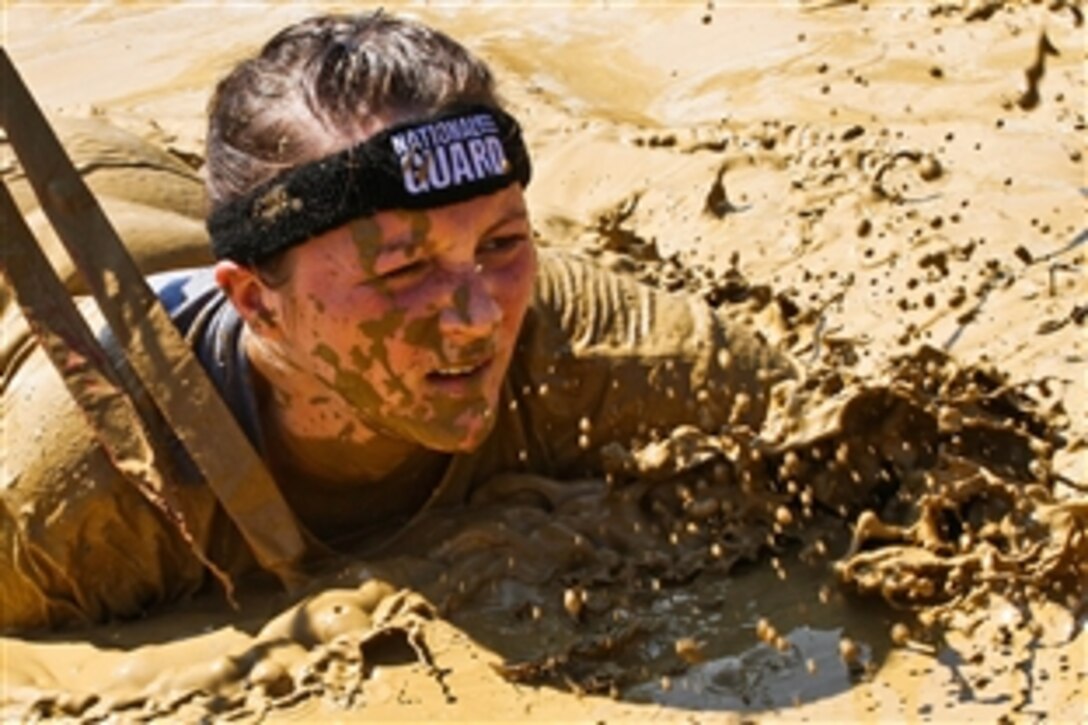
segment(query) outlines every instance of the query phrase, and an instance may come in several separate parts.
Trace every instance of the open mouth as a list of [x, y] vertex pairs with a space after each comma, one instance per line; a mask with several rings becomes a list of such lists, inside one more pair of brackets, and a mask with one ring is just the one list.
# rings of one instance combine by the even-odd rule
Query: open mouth
[[427, 374], [428, 380], [439, 383], [447, 382], [466, 381], [470, 381], [480, 376], [491, 363], [490, 359], [475, 363], [452, 365], [434, 370]]

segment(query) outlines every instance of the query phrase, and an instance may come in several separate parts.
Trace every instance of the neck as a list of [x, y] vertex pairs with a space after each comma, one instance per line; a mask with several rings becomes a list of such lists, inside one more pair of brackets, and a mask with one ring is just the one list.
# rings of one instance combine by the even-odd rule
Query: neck
[[289, 505], [311, 533], [331, 545], [347, 545], [375, 536], [387, 536], [424, 505], [441, 479], [448, 456], [373, 430], [317, 381], [287, 366], [274, 352], [262, 348], [262, 342], [250, 334], [245, 348], [254, 370], [270, 468]]
[[309, 481], [327, 486], [353, 487], [375, 485], [394, 477], [412, 461], [419, 460], [428, 452], [417, 446], [376, 435], [368, 436], [366, 441], [357, 441], [354, 434], [342, 436], [332, 435], [303, 426], [301, 430], [293, 426], [296, 421], [289, 410], [270, 411], [266, 434], [274, 449], [277, 466], [293, 474], [303, 476]]
[[288, 504], [311, 533], [332, 546], [350, 546], [374, 536], [383, 537], [390, 534], [424, 505], [441, 479], [449, 456], [374, 431], [346, 411], [337, 408], [334, 396], [316, 382], [307, 385], [307, 377], [278, 363], [276, 357], [265, 357], [246, 348], [253, 366], [270, 468]]

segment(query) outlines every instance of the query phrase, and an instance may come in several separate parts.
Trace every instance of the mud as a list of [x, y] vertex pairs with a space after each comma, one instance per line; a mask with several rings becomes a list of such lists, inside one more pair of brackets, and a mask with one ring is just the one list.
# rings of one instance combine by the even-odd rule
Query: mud
[[[676, 7], [415, 8], [492, 61], [534, 153], [533, 217], [543, 243], [570, 245], [658, 286], [701, 294], [724, 314], [751, 322], [806, 366], [805, 382], [777, 401], [766, 429], [709, 435], [682, 427], [629, 447], [603, 447], [604, 478], [559, 482], [526, 475], [501, 476], [477, 491], [464, 511], [434, 513], [386, 544], [328, 570], [300, 601], [252, 586], [237, 612], [210, 596], [137, 621], [0, 642], [0, 714], [22, 719], [381, 718], [688, 719], [694, 717], [1081, 720], [1086, 714], [1088, 555], [1084, 130], [1083, 17], [1080, 3], [991, 2], [935, 3], [807, 3], [777, 6], [693, 4]], [[112, 4], [81, 8], [9, 7], [7, 47], [42, 102], [59, 114], [86, 115], [87, 109], [197, 167], [203, 96], [229, 60], [303, 12], [279, 6], [223, 8], [226, 18], [187, 7]], [[102, 194], [148, 208], [156, 202], [122, 185]], [[190, 215], [189, 206], [169, 201], [170, 214]]]

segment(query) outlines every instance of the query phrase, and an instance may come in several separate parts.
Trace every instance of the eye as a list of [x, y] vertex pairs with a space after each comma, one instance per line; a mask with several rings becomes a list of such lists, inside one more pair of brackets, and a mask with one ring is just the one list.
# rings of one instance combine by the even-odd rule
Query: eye
[[409, 261], [379, 273], [371, 280], [372, 282], [389, 283], [407, 283], [423, 275], [430, 266], [429, 260], [423, 259], [418, 259], [413, 261]]
[[500, 258], [506, 254], [510, 253], [519, 248], [521, 244], [527, 241], [528, 237], [523, 234], [510, 234], [491, 238], [481, 243], [477, 249], [477, 255], [485, 257]]

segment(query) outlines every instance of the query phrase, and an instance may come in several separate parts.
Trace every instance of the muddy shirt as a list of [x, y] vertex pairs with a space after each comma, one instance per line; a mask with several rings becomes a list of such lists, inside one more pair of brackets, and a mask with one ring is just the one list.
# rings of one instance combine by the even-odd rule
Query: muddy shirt
[[[492, 433], [478, 450], [450, 458], [425, 508], [462, 505], [478, 483], [502, 472], [525, 471], [556, 478], [591, 476], [600, 472], [600, 448], [612, 442], [626, 444], [685, 422], [712, 430], [728, 425], [760, 426], [777, 383], [794, 376], [794, 368], [751, 331], [734, 328], [697, 298], [665, 294], [573, 255], [542, 249], [536, 293], [521, 332]], [[202, 588], [206, 577], [202, 567], [175, 527], [115, 470], [42, 352], [36, 349], [5, 373], [0, 409], [6, 458], [0, 476], [0, 630], [48, 627], [134, 615]], [[152, 284], [257, 449], [265, 454], [251, 371], [240, 345], [242, 322], [206, 269], [155, 277]], [[161, 451], [163, 475], [175, 485], [196, 545], [227, 571], [238, 574], [255, 566], [251, 553], [181, 451]], [[351, 490], [325, 502], [328, 507], [353, 508]], [[318, 538], [313, 522], [302, 521]]]

